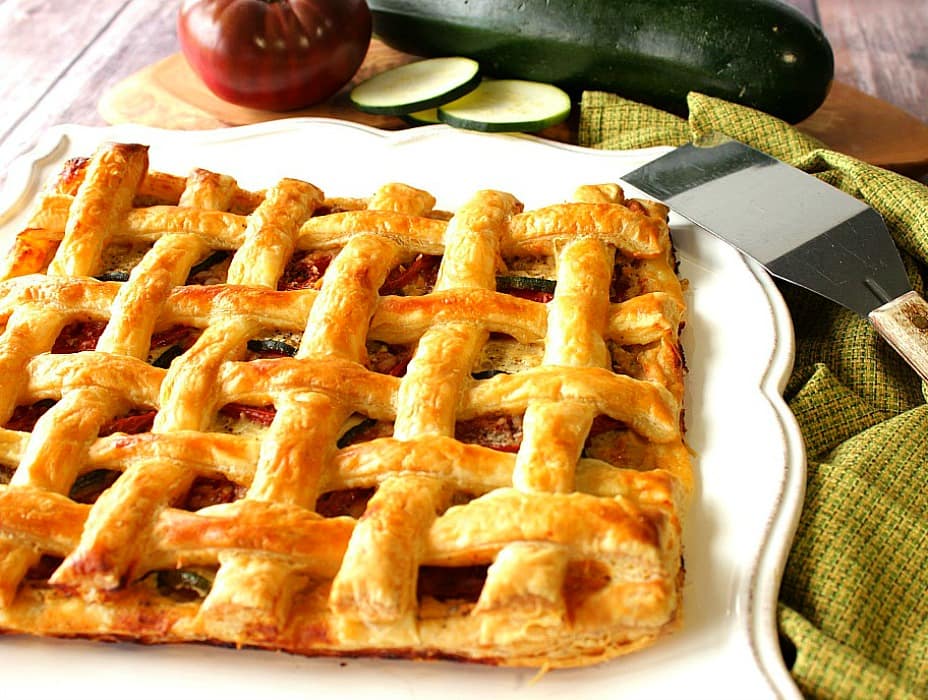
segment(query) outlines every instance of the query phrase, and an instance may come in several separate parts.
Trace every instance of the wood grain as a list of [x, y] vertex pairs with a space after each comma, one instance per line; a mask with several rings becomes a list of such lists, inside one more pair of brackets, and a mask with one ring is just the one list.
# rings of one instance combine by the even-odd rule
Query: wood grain
[[816, 3], [816, 0], [786, 0], [786, 4], [790, 5], [799, 10], [809, 18], [819, 24], [819, 20]]
[[837, 80], [823, 105], [809, 118], [797, 125], [800, 130], [821, 140], [831, 149], [847, 154], [869, 163], [913, 177], [920, 177], [928, 173], [928, 126], [905, 111]]
[[835, 52], [836, 78], [874, 96], [888, 98], [891, 103], [928, 123], [928, 3], [924, 0], [880, 0], [879, 4], [868, 0], [816, 0], [822, 26]]
[[[0, 99], [8, 108], [0, 112], [0, 140], [5, 140], [23, 118], [39, 105], [75, 64], [79, 62], [87, 48], [95, 42], [103, 29], [121, 10], [126, 0], [103, 0], [93, 3], [63, 3], [24, 0], [0, 4], [0, 37], [0, 65], [5, 68], [0, 86]], [[42, 50], [50, 45], [54, 50]]]
[[923, 380], [928, 381], [928, 302], [916, 292], [912, 291], [905, 294], [872, 311], [868, 318], [879, 333], [918, 373]]
[[92, 125], [106, 124], [97, 112], [97, 104], [104, 91], [120, 80], [176, 50], [174, 27], [177, 3], [148, 0], [96, 0], [84, 3], [77, 0], [14, 0], [0, 4], [0, 66], [3, 76], [0, 86], [0, 99], [5, 107], [0, 113], [0, 184], [10, 160], [33, 145], [41, 133], [56, 124], [69, 123]]

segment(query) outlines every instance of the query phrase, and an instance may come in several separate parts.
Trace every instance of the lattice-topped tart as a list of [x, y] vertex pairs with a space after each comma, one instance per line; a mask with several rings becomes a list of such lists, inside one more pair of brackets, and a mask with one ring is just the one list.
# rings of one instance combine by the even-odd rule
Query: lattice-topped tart
[[626, 198], [618, 185], [581, 186], [574, 199], [526, 212], [513, 194], [483, 190], [453, 212], [438, 211], [432, 194], [393, 182], [362, 198], [338, 198], [304, 182], [286, 178], [259, 192], [245, 191], [229, 176], [198, 170], [185, 177], [149, 171], [146, 146], [112, 143], [90, 158], [69, 161], [12, 247], [0, 293], [0, 630], [30, 634], [164, 642], [202, 642], [281, 649], [300, 654], [402, 656], [546, 667], [588, 665], [643, 646], [679, 626], [682, 583], [681, 523], [691, 484], [690, 461], [682, 436], [683, 365], [678, 334], [685, 312], [663, 205]]

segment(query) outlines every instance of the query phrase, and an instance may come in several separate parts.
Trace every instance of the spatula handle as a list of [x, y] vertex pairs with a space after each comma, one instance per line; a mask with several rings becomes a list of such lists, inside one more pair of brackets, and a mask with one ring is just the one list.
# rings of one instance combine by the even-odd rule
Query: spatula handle
[[868, 318], [876, 330], [906, 361], [924, 380], [928, 381], [928, 302], [915, 291], [911, 291], [896, 298], [872, 311]]

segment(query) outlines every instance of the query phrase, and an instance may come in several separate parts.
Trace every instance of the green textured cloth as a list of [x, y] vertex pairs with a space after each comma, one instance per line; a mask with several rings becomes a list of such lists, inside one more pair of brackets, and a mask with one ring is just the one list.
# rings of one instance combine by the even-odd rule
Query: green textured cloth
[[[785, 658], [802, 693], [809, 698], [928, 698], [928, 411], [921, 381], [861, 318], [806, 291], [782, 283], [782, 290], [794, 320], [797, 348], [795, 366], [784, 395], [798, 421], [806, 443], [808, 463], [807, 490], [803, 511], [781, 585], [778, 620]], [[582, 145], [609, 150], [680, 144], [710, 131], [721, 131], [815, 175], [866, 201], [882, 214], [903, 254], [914, 288], [923, 291], [923, 276], [928, 269], [928, 186], [835, 152], [784, 122], [756, 111], [693, 92], [687, 120], [606, 93], [588, 92], [582, 98], [579, 140]]]

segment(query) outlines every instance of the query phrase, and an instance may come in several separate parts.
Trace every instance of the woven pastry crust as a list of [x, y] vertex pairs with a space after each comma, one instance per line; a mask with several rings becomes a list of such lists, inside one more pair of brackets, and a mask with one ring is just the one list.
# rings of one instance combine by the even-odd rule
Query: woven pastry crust
[[681, 530], [693, 476], [682, 430], [683, 362], [678, 336], [686, 310], [662, 205], [627, 199], [618, 185], [582, 186], [573, 199], [526, 212], [513, 194], [482, 190], [453, 212], [438, 211], [432, 194], [393, 182], [364, 197], [338, 198], [308, 183], [286, 178], [259, 192], [244, 191], [231, 176], [197, 170], [185, 177], [149, 171], [146, 146], [109, 143], [90, 158], [72, 160], [46, 191], [4, 265], [0, 296], [0, 631], [150, 642], [201, 642], [279, 649], [301, 654], [438, 658], [551, 668], [592, 664], [647, 645], [679, 626], [683, 580]]

